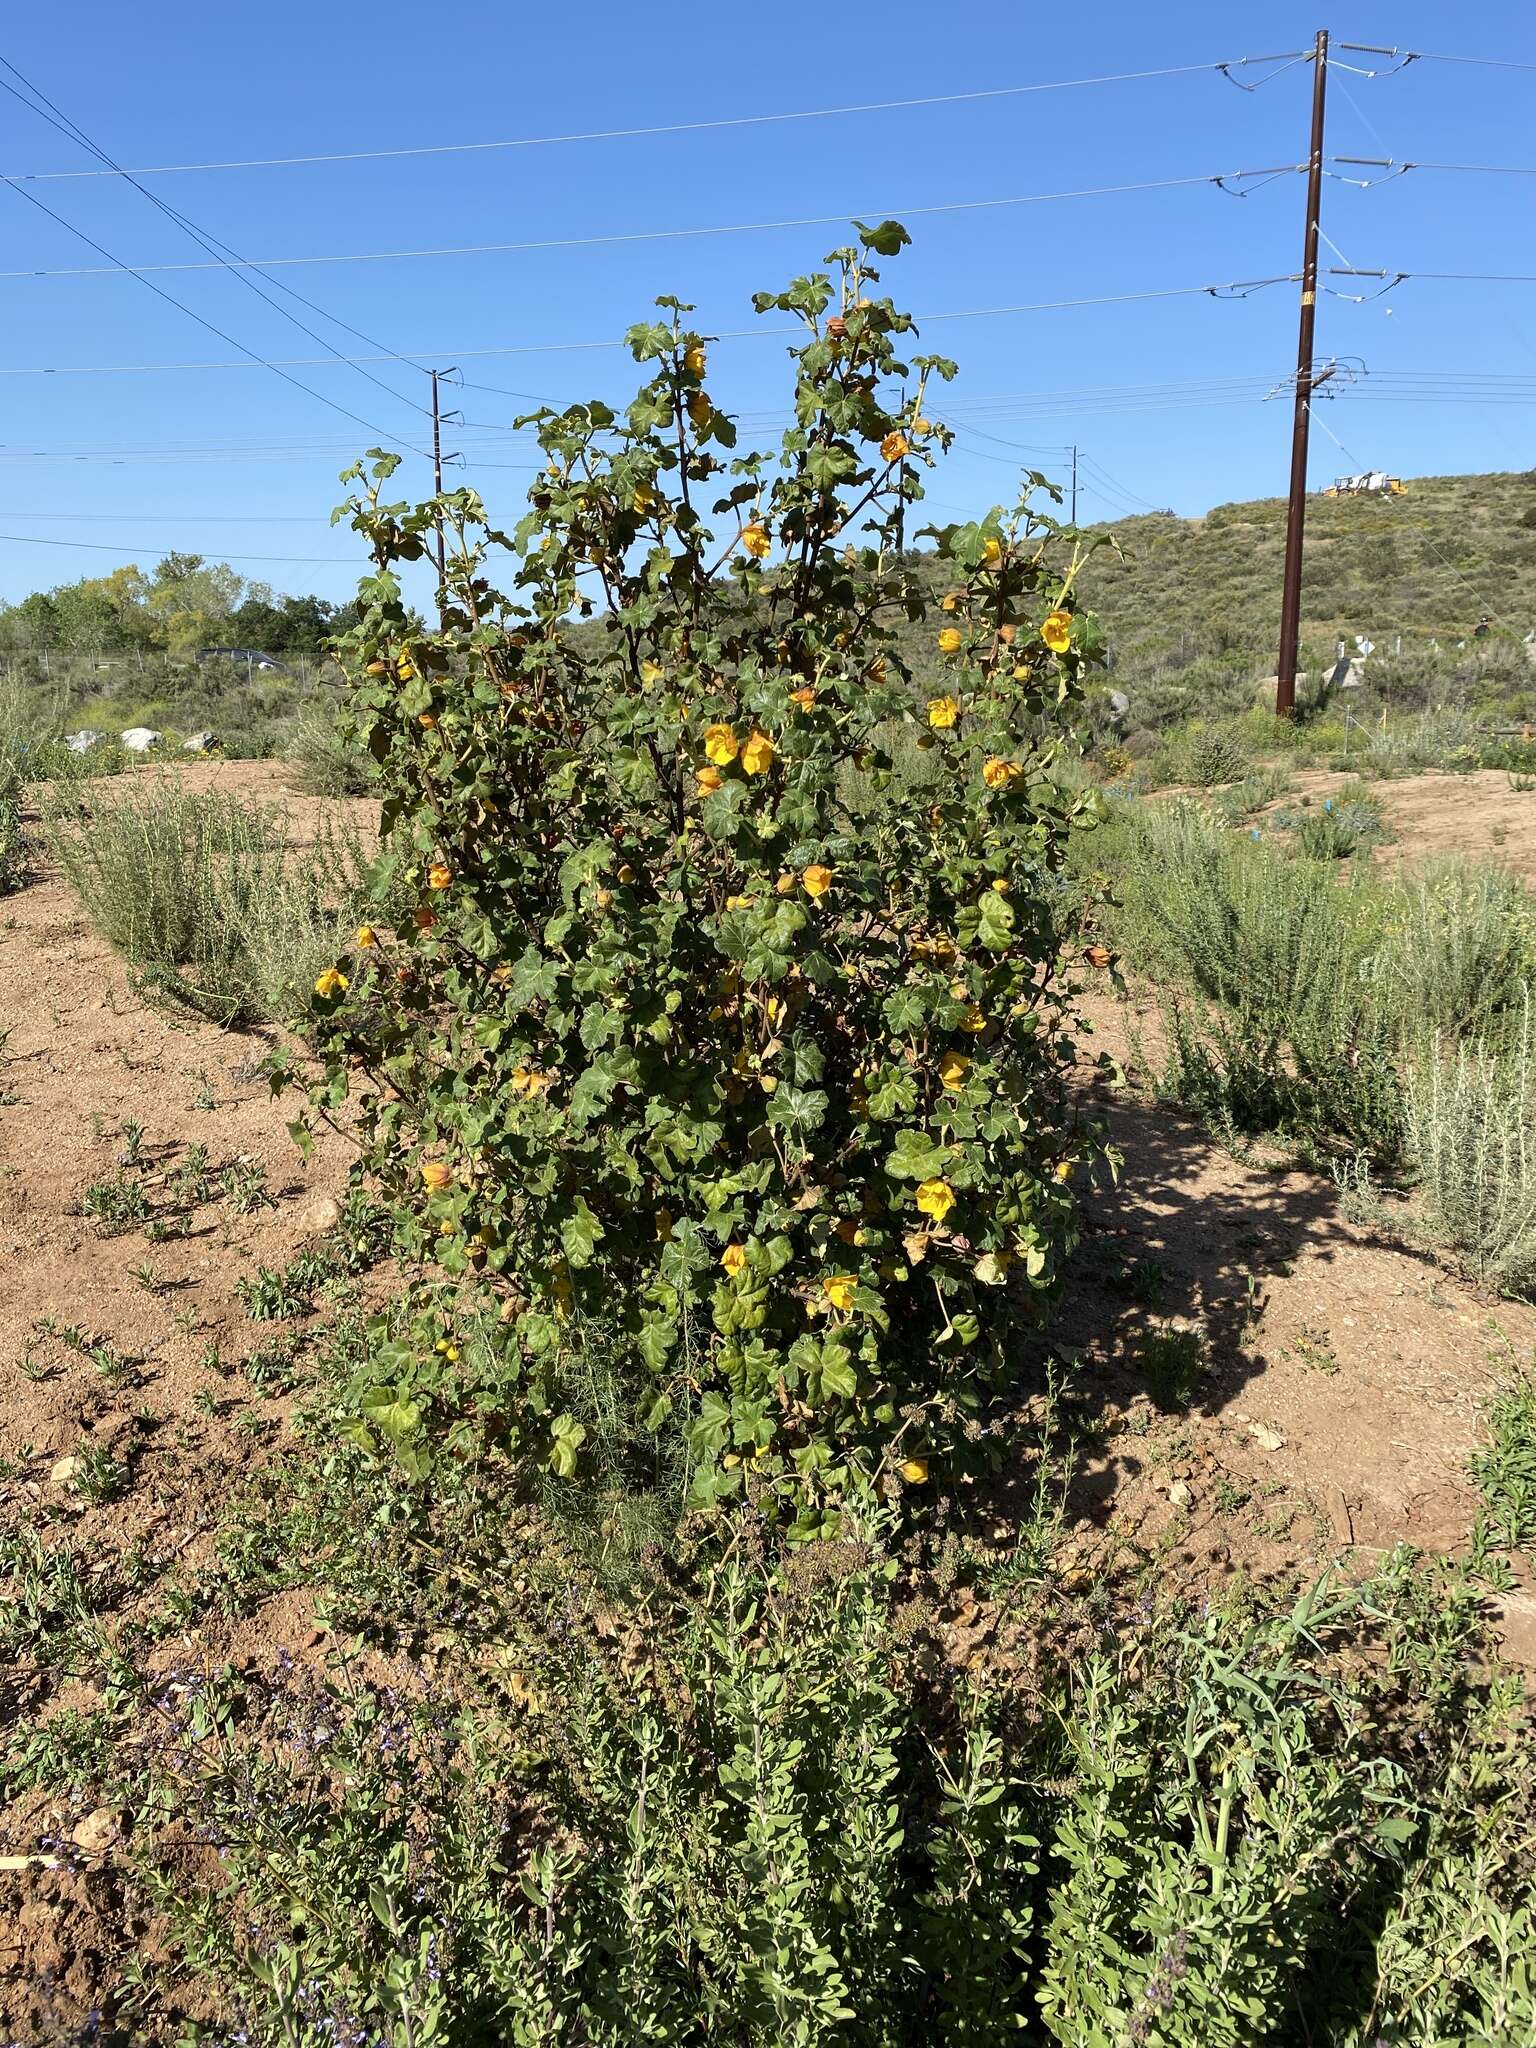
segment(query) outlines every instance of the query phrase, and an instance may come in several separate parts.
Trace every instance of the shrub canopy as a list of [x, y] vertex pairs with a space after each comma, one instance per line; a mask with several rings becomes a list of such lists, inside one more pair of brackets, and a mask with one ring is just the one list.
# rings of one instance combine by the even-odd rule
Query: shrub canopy
[[[340, 961], [321, 992], [333, 1105], [358, 1081], [369, 1164], [402, 1209], [406, 1242], [453, 1288], [486, 1301], [468, 1344], [397, 1343], [374, 1412], [408, 1454], [432, 1421], [494, 1409], [505, 1442], [572, 1473], [586, 1429], [566, 1394], [573, 1346], [600, 1339], [644, 1422], [683, 1424], [698, 1498], [783, 1496], [810, 1535], [832, 1522], [852, 1469], [920, 1482], [1016, 1324], [1047, 1297], [1072, 1234], [1071, 1172], [1090, 1146], [1068, 1117], [1061, 1080], [1073, 1051], [1055, 914], [1070, 801], [1047, 775], [1093, 646], [1071, 600], [1078, 559], [1053, 519], [1027, 509], [928, 532], [949, 576], [931, 629], [943, 685], [924, 702], [894, 650], [896, 623], [923, 619], [930, 602], [906, 548], [906, 521], [948, 433], [924, 415], [928, 386], [954, 369], [936, 356], [901, 357], [913, 322], [878, 291], [871, 259], [907, 239], [888, 222], [757, 308], [794, 320], [793, 421], [776, 454], [743, 453], [708, 387], [708, 343], [672, 299], [627, 338], [646, 381], [622, 413], [600, 402], [532, 415], [547, 461], [514, 532], [496, 529], [472, 490], [413, 507], [383, 499], [394, 458], [374, 453], [349, 512], [377, 556], [350, 643], [353, 715], [383, 777], [385, 856], [417, 905], [401, 931]], [[412, 627], [396, 568], [430, 551], [439, 520], [448, 531], [441, 632]], [[487, 580], [493, 550], [513, 557], [510, 595]]]

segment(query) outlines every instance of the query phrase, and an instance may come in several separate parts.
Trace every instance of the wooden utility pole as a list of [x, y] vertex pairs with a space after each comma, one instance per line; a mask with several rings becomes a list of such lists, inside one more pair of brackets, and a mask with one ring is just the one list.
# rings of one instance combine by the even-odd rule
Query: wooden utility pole
[[1078, 460], [1079, 450], [1074, 443], [1071, 447], [1071, 523], [1074, 527], [1077, 523], [1078, 501]]
[[1328, 31], [1320, 29], [1316, 34], [1310, 154], [1308, 165], [1305, 238], [1302, 273], [1292, 452], [1285, 548], [1275, 708], [1278, 718], [1294, 716], [1305, 520], [1311, 394], [1312, 388], [1325, 119]]

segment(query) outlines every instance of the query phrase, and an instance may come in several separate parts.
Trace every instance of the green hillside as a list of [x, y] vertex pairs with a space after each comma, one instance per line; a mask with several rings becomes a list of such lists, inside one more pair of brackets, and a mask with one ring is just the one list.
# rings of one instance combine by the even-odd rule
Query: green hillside
[[[1477, 711], [1504, 709], [1529, 717], [1536, 679], [1523, 638], [1536, 624], [1536, 476], [1536, 471], [1408, 479], [1404, 497], [1309, 498], [1303, 595], [1303, 664], [1316, 676], [1335, 661], [1338, 643], [1365, 634], [1375, 645], [1366, 694], [1385, 689], [1398, 706], [1456, 703]], [[1286, 507], [1279, 497], [1217, 506], [1200, 519], [1155, 512], [1090, 529], [1107, 539], [1079, 577], [1078, 594], [1100, 620], [1110, 665], [1108, 685], [1130, 697], [1132, 724], [1155, 726], [1243, 711], [1264, 697], [1259, 684], [1275, 671]], [[907, 650], [922, 675], [932, 667], [927, 638], [914, 631]], [[1485, 612], [1494, 622], [1487, 638], [1471, 638]]]
[[[1507, 627], [1536, 625], [1536, 472], [1409, 478], [1404, 498], [1311, 496], [1308, 502], [1303, 604], [1303, 633], [1332, 640], [1341, 632], [1452, 637], [1469, 632], [1484, 611]], [[1100, 554], [1084, 582], [1085, 594], [1116, 639], [1143, 641], [1201, 627], [1267, 646], [1277, 634], [1285, 520], [1283, 498], [1218, 505], [1200, 520], [1153, 513], [1094, 530], [1110, 534], [1119, 555]]]

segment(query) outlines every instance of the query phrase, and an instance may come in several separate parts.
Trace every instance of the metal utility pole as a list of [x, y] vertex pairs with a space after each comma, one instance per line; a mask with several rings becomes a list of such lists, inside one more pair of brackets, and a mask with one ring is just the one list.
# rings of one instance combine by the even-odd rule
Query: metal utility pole
[[1285, 549], [1275, 707], [1277, 717], [1293, 717], [1299, 632], [1311, 395], [1312, 389], [1326, 94], [1328, 30], [1318, 30], [1315, 43], [1311, 138], [1306, 197], [1306, 223], [1302, 275], [1291, 467]]
[[1075, 526], [1077, 522], [1078, 500], [1078, 460], [1079, 450], [1076, 444], [1071, 445], [1071, 523]]

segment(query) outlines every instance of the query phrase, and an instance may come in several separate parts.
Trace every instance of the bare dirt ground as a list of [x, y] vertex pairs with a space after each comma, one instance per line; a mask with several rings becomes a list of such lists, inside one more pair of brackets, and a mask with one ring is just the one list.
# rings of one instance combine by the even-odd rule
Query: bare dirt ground
[[[1483, 1439], [1481, 1411], [1515, 1368], [1536, 1363], [1536, 1307], [1488, 1299], [1430, 1258], [1346, 1221], [1331, 1181], [1232, 1157], [1194, 1121], [1121, 1092], [1099, 1102], [1125, 1163], [1117, 1184], [1097, 1186], [1086, 1199], [1084, 1244], [1053, 1341], [1104, 1420], [1080, 1481], [1077, 1544], [1085, 1564], [1126, 1546], [1192, 1585], [1242, 1574], [1265, 1579], [1351, 1553], [1363, 1561], [1400, 1543], [1453, 1553], [1467, 1550], [1478, 1506], [1466, 1461]], [[1187, 1413], [1163, 1415], [1146, 1395], [1148, 1360], [1184, 1334], [1204, 1363]], [[1525, 1584], [1500, 1599], [1506, 1653], [1536, 1665], [1536, 1601]], [[1127, 1019], [1109, 1002], [1101, 1007], [1101, 1041], [1123, 1057]]]
[[[289, 1402], [260, 1366], [287, 1325], [251, 1320], [236, 1283], [286, 1262], [332, 1222], [349, 1156], [333, 1135], [305, 1166], [257, 1068], [268, 1042], [146, 1007], [61, 881], [45, 872], [0, 906], [0, 1287], [0, 1540], [65, 1537], [116, 1587], [118, 1620], [163, 1599], [168, 1575], [205, 1557], [245, 1477], [287, 1438]], [[1051, 1344], [1063, 1362], [1064, 1412], [1083, 1433], [1082, 1470], [1064, 1507], [1069, 1579], [1127, 1559], [1189, 1588], [1310, 1571], [1347, 1552], [1360, 1562], [1398, 1542], [1464, 1551], [1477, 1505], [1465, 1472], [1488, 1398], [1513, 1365], [1536, 1357], [1536, 1307], [1484, 1300], [1454, 1275], [1343, 1220], [1331, 1183], [1233, 1158], [1197, 1126], [1129, 1092], [1102, 1099], [1126, 1164], [1120, 1182], [1088, 1194], [1083, 1248]], [[0, 2013], [46, 1968], [64, 1997], [87, 1996], [121, 1941], [102, 1869], [79, 1880], [0, 1863]], [[1379, 786], [1404, 854], [1432, 848], [1504, 856], [1536, 876], [1536, 797], [1514, 795], [1503, 776], [1418, 778]], [[219, 1640], [170, 1635], [165, 1658], [314, 1652], [323, 1640], [306, 1597], [286, 1593]], [[320, 806], [287, 791], [279, 764], [209, 764], [184, 769], [187, 781], [287, 803], [296, 834], [312, 831]], [[121, 1172], [137, 1147], [132, 1174], [172, 1232], [148, 1239], [141, 1224], [113, 1233], [83, 1212], [87, 1190]], [[38, 1795], [0, 1814], [0, 1858], [26, 1857], [87, 1818]], [[1191, 1345], [1203, 1367], [1186, 1413], [1164, 1412], [1148, 1397], [1148, 1356]], [[200, 1146], [212, 1177], [264, 1190], [254, 1207], [220, 1194], [177, 1220], [177, 1177]], [[1536, 1601], [1524, 1585], [1501, 1599], [1507, 1653], [1536, 1664]], [[100, 1457], [123, 1474], [116, 1496], [93, 1502], [79, 1486], [80, 1462]], [[1109, 998], [1092, 1004], [1106, 1043], [1123, 1052], [1126, 1017]], [[73, 1702], [67, 1683], [41, 1711], [51, 1716]], [[20, 1673], [23, 1720], [38, 1696]], [[1318, 796], [1343, 778], [1303, 778]]]
[[[1380, 802], [1392, 841], [1374, 848], [1373, 859], [1384, 864], [1455, 854], [1500, 864], [1536, 884], [1536, 791], [1515, 791], [1510, 775], [1504, 770], [1480, 770], [1461, 774], [1422, 774], [1394, 780], [1369, 780], [1365, 785]], [[1272, 808], [1293, 808], [1306, 797], [1316, 806], [1358, 780], [1353, 774], [1306, 770], [1295, 777], [1293, 791]]]
[[[346, 1173], [347, 1146], [332, 1135], [306, 1167], [257, 1067], [269, 1043], [144, 1006], [60, 880], [45, 874], [0, 907], [0, 1094], [0, 1455], [25, 1500], [86, 1516], [104, 1544], [186, 1545], [223, 1481], [283, 1430], [283, 1404], [252, 1391], [232, 1368], [271, 1340], [274, 1326], [250, 1321], [235, 1286], [263, 1266], [280, 1267], [329, 1221]], [[1126, 1091], [1106, 1106], [1126, 1164], [1119, 1186], [1089, 1196], [1086, 1241], [1055, 1347], [1084, 1354], [1120, 1418], [1098, 1465], [1092, 1523], [1139, 1542], [1176, 1526], [1184, 1549], [1204, 1529], [1206, 1551], [1278, 1558], [1404, 1540], [1450, 1549], [1466, 1544], [1476, 1501], [1464, 1470], [1490, 1390], [1536, 1347], [1536, 1308], [1481, 1299], [1451, 1272], [1344, 1222], [1331, 1183], [1234, 1159], [1197, 1126]], [[134, 1123], [167, 1203], [190, 1147], [206, 1147], [211, 1169], [261, 1170], [270, 1202], [241, 1216], [219, 1202], [197, 1210], [188, 1234], [149, 1244], [140, 1228], [109, 1234], [81, 1212], [86, 1189], [113, 1176]], [[1475, 848], [1497, 810], [1527, 808], [1536, 863], [1536, 798], [1510, 796], [1506, 777], [1440, 777], [1381, 785], [1405, 843]], [[1208, 1369], [1190, 1414], [1171, 1422], [1134, 1397], [1145, 1347], [1166, 1329], [1195, 1333]], [[286, 804], [297, 836], [310, 832], [322, 806], [289, 790], [280, 763], [214, 763], [185, 768], [186, 781]], [[121, 1501], [87, 1509], [53, 1470], [99, 1445], [128, 1466], [133, 1482]], [[1126, 1018], [1113, 1003], [1096, 1005], [1105, 1043], [1124, 1054]], [[1264, 1513], [1241, 1515], [1231, 1501], [1242, 1490]]]

